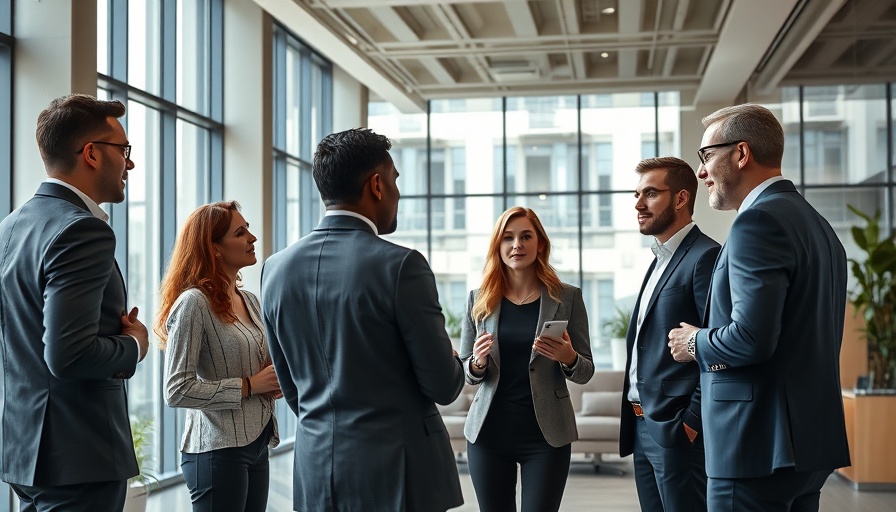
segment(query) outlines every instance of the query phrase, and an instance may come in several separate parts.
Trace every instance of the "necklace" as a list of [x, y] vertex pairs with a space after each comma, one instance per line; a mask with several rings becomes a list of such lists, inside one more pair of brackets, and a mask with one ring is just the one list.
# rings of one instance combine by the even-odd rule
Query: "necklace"
[[517, 301], [510, 300], [518, 306], [521, 305], [530, 297], [534, 294], [537, 290], [530, 293], [522, 299]]

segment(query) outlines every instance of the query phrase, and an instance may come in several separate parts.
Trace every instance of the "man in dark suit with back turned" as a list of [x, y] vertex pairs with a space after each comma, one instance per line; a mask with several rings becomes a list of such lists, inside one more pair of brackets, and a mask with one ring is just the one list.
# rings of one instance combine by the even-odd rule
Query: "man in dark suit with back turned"
[[656, 237], [652, 249], [656, 257], [647, 271], [629, 326], [627, 338], [628, 357], [624, 387], [620, 434], [620, 455], [634, 454], [635, 477], [641, 509], [646, 511], [687, 512], [706, 510], [704, 457], [700, 408], [699, 369], [695, 363], [683, 365], [676, 362], [667, 349], [667, 333], [683, 320], [699, 324], [703, 314], [714, 262], [719, 252], [719, 244], [703, 233], [692, 221], [698, 182], [691, 167], [685, 161], [672, 157], [645, 159], [635, 168], [640, 177], [635, 194], [640, 233]]
[[133, 309], [127, 313], [125, 285], [114, 258], [116, 239], [100, 203], [123, 201], [128, 171], [134, 167], [126, 134], [118, 118], [125, 114], [125, 106], [117, 101], [99, 101], [87, 95], [72, 95], [55, 100], [38, 116], [37, 141], [48, 177], [31, 199], [0, 222], [0, 353], [3, 359], [2, 478], [20, 497], [22, 510], [109, 511], [123, 509], [127, 480], [138, 472], [130, 430], [124, 379], [130, 378], [148, 350], [148, 333]]
[[446, 332], [432, 272], [421, 253], [378, 238], [396, 230], [399, 192], [396, 182], [398, 173], [389, 154], [390, 140], [369, 130], [355, 129], [329, 135], [317, 146], [312, 173], [328, 212], [310, 235], [266, 260], [262, 274], [262, 305], [272, 358], [286, 401], [297, 416], [294, 473], [294, 509], [305, 511], [443, 511], [463, 504], [456, 464], [447, 432], [434, 403], [449, 404], [458, 396], [463, 384], [463, 372]]
[[702, 163], [697, 176], [708, 186], [712, 208], [738, 212], [717, 261], [710, 290], [708, 324], [701, 330], [686, 322], [669, 333], [669, 345], [676, 360], [691, 363], [695, 358], [700, 367], [708, 485], [707, 498], [710, 511], [818, 511], [821, 487], [834, 468], [850, 465], [839, 379], [839, 353], [842, 337], [846, 295], [846, 252], [828, 222], [781, 175], [784, 136], [780, 124], [767, 108], [748, 104], [723, 108], [702, 120], [706, 128], [698, 154]]

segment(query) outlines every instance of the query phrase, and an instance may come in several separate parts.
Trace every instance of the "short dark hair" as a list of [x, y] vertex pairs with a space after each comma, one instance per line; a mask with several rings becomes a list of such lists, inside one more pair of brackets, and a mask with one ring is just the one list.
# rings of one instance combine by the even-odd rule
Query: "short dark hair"
[[698, 186], [698, 181], [693, 170], [687, 162], [675, 157], [660, 157], [658, 158], [649, 158], [641, 161], [636, 167], [636, 172], [640, 175], [650, 171], [662, 169], [666, 171], [665, 184], [670, 187], [673, 194], [677, 194], [680, 190], [685, 190], [689, 193], [688, 208], [691, 215], [693, 215], [694, 211]]
[[388, 138], [369, 129], [357, 128], [327, 135], [318, 145], [314, 156], [312, 172], [324, 205], [351, 204], [360, 200], [364, 182], [376, 168], [391, 158], [389, 151], [392, 145]]
[[749, 146], [755, 161], [759, 164], [766, 167], [780, 168], [784, 150], [784, 136], [781, 124], [770, 110], [762, 106], [754, 104], [743, 104], [723, 108], [703, 118], [702, 123], [704, 128], [719, 123], [715, 136], [718, 142], [746, 141]]
[[123, 103], [117, 100], [107, 101], [83, 94], [73, 94], [55, 99], [38, 117], [36, 135], [37, 143], [46, 168], [58, 171], [71, 171], [75, 166], [77, 159], [77, 151], [85, 144], [110, 130], [108, 118], [121, 118], [125, 113], [126, 109]]

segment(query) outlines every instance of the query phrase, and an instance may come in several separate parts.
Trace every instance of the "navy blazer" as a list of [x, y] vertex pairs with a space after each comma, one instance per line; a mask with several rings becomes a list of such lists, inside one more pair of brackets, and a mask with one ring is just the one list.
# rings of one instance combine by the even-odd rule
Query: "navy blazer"
[[[698, 432], [702, 432], [699, 378], [700, 372], [696, 362], [682, 364], [674, 360], [668, 347], [668, 333], [682, 322], [701, 326], [713, 268], [720, 249], [719, 244], [694, 226], [681, 242], [659, 279], [647, 306], [637, 341], [638, 355], [637, 366], [639, 395], [647, 428], [659, 446], [668, 447], [689, 442], [682, 425], [682, 421]], [[655, 258], [646, 274], [630, 321], [627, 338], [627, 358], [623, 391], [620, 433], [620, 455], [625, 456], [633, 453], [636, 417], [627, 397], [631, 384], [630, 377], [631, 356], [637, 330], [637, 318], [645, 286], [657, 262]]]
[[434, 403], [451, 404], [463, 387], [463, 371], [446, 332], [432, 270], [419, 252], [379, 238], [363, 220], [348, 216], [325, 216], [313, 232], [265, 261], [262, 274], [262, 311], [271, 354], [285, 400], [297, 416], [295, 449], [294, 510], [339, 510], [443, 511], [463, 504], [457, 468], [446, 427]]
[[771, 184], [749, 208], [738, 213], [716, 264], [709, 300], [708, 328], [698, 331], [696, 355], [701, 371], [707, 476], [714, 478], [752, 478], [770, 475], [776, 468], [793, 467], [798, 471], [822, 471], [850, 465], [839, 377], [839, 352], [842, 338], [846, 296], [847, 268], [845, 250], [828, 222], [796, 191], [792, 182], [784, 180]]
[[122, 335], [121, 315], [126, 311], [126, 289], [114, 259], [115, 237], [110, 225], [92, 215], [82, 200], [73, 191], [55, 183], [42, 183], [34, 197], [0, 222], [0, 347], [3, 360], [2, 477], [5, 482], [31, 486], [52, 486], [128, 479], [138, 473], [130, 429], [124, 379], [133, 375], [138, 361], [138, 347], [132, 336]]

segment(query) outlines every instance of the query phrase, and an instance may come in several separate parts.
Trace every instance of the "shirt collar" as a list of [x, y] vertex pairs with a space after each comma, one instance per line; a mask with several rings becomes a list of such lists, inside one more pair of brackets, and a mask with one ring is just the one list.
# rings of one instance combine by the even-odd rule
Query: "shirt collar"
[[683, 240], [695, 225], [696, 224], [692, 221], [684, 226], [664, 243], [660, 243], [656, 238], [651, 248], [658, 259], [664, 259], [672, 256], [680, 245]]
[[64, 181], [50, 177], [45, 182], [57, 184], [64, 187], [72, 191], [84, 202], [91, 214], [107, 223], [109, 219], [108, 214], [96, 203], [89, 197], [76, 187]]
[[348, 216], [360, 219], [369, 225], [373, 231], [375, 235], [379, 236], [378, 230], [373, 222], [368, 218], [362, 215], [352, 211], [346, 210], [341, 210], [338, 209], [334, 210], [326, 210], [325, 216], [338, 216], [336, 215]]
[[785, 179], [783, 176], [779, 175], [770, 178], [764, 181], [757, 186], [746, 196], [738, 210], [738, 214], [751, 206], [762, 192], [774, 183]]

